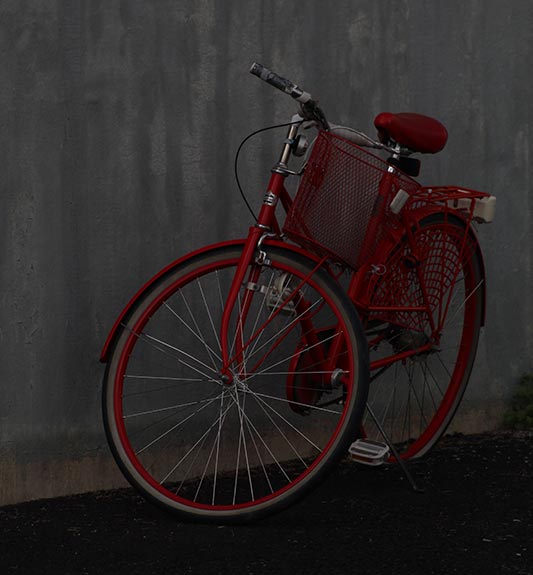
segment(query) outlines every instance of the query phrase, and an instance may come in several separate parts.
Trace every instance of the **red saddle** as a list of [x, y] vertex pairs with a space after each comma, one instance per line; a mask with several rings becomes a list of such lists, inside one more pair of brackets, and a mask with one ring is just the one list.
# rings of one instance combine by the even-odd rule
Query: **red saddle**
[[390, 139], [404, 147], [416, 152], [425, 153], [435, 153], [443, 149], [447, 141], [448, 133], [445, 127], [437, 120], [430, 117], [414, 113], [400, 113], [396, 114], [385, 112], [375, 117], [374, 124], [378, 131], [380, 139], [384, 142]]

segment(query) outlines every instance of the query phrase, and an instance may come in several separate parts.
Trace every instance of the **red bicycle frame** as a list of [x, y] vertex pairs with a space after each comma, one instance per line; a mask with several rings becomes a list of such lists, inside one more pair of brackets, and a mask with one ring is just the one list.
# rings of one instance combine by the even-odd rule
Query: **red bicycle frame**
[[[254, 335], [246, 342], [242, 341], [242, 327], [246, 320], [253, 293], [247, 290], [243, 302], [237, 303], [239, 292], [243, 284], [254, 284], [260, 275], [260, 265], [254, 266], [253, 262], [262, 263], [267, 254], [261, 249], [262, 240], [270, 236], [281, 236], [281, 228], [276, 216], [276, 206], [280, 201], [286, 213], [290, 210], [292, 200], [284, 185], [286, 176], [293, 174], [287, 167], [298, 130], [298, 123], [290, 126], [279, 161], [273, 168], [256, 224], [250, 227], [243, 250], [225, 305], [221, 323], [222, 373], [224, 381], [231, 383], [233, 379], [231, 365], [241, 365], [243, 351], [254, 341]], [[440, 188], [421, 188], [409, 198], [408, 205], [414, 209], [403, 209], [400, 215], [401, 225], [390, 231], [388, 236], [381, 239], [376, 251], [385, 251], [406, 235], [412, 255], [417, 259], [419, 250], [413, 235], [420, 219], [430, 213], [459, 213], [453, 206], [454, 202], [470, 200], [470, 208], [459, 212], [465, 224], [465, 234], [459, 256], [460, 260], [467, 241], [476, 201], [489, 195], [480, 191]], [[440, 331], [445, 320], [450, 301], [446, 302], [444, 309], [439, 310], [437, 324], [429, 300], [424, 277], [420, 269], [415, 269], [422, 294], [422, 305], [386, 306], [372, 305], [369, 300], [369, 277], [373, 272], [374, 264], [366, 263], [352, 273], [347, 293], [360, 315], [364, 317], [371, 313], [388, 312], [420, 312], [426, 315], [431, 333], [428, 342], [423, 345], [371, 362], [370, 371], [384, 368], [398, 361], [430, 350], [433, 346], [438, 345]], [[382, 221], [377, 209], [389, 196], [396, 169], [392, 165], [381, 179], [376, 204], [376, 212], [371, 216], [365, 242], [373, 242]], [[238, 304], [237, 334], [233, 343], [236, 351], [231, 355], [229, 338], [230, 317]], [[342, 338], [336, 338], [329, 352], [331, 358], [341, 352]], [[325, 360], [320, 346], [315, 345], [311, 351], [315, 355], [314, 359], [320, 364]], [[299, 322], [305, 323], [305, 300], [298, 303]], [[305, 329], [305, 333], [311, 346], [317, 343], [313, 329]], [[298, 293], [300, 286], [293, 290], [286, 302], [292, 301]], [[326, 263], [327, 257], [323, 257], [314, 269], [313, 273]]]

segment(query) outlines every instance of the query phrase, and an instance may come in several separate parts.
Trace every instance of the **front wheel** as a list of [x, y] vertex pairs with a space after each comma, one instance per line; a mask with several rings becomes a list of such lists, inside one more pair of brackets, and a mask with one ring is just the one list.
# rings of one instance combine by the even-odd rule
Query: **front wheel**
[[[326, 271], [288, 250], [269, 246], [264, 264], [251, 263], [233, 313], [230, 343], [233, 356], [231, 383], [221, 375], [220, 320], [242, 249], [230, 246], [213, 249], [190, 258], [166, 274], [141, 297], [122, 324], [115, 341], [104, 379], [103, 402], [105, 428], [113, 454], [126, 478], [149, 500], [188, 519], [219, 522], [243, 522], [285, 508], [319, 482], [345, 453], [360, 424], [366, 399], [368, 363], [366, 345], [359, 319], [351, 303]], [[333, 358], [329, 350], [338, 350]]]

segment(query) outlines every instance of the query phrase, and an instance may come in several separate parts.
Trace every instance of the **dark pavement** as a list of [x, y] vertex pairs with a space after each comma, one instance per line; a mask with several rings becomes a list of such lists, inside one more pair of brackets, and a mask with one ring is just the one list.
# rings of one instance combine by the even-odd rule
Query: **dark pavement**
[[448, 437], [425, 459], [412, 465], [412, 471], [425, 488], [423, 495], [412, 492], [396, 465], [372, 469], [347, 461], [317, 490], [299, 504], [280, 514], [252, 525], [228, 527], [180, 523], [146, 503], [130, 489], [34, 502], [0, 508], [0, 573], [41, 574], [227, 574], [394, 574], [438, 574], [533, 575], [533, 434], [523, 433]]

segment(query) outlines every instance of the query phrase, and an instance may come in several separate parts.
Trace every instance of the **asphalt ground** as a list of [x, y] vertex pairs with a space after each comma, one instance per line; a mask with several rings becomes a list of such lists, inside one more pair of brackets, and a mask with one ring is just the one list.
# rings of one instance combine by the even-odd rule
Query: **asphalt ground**
[[425, 489], [424, 493], [413, 493], [398, 466], [364, 467], [347, 460], [309, 497], [286, 511], [253, 524], [233, 527], [182, 523], [149, 504], [129, 489], [38, 501], [0, 508], [0, 573], [76, 575], [87, 574], [290, 574], [434, 574], [533, 575], [533, 433], [447, 436], [428, 457], [411, 465], [412, 473]]

